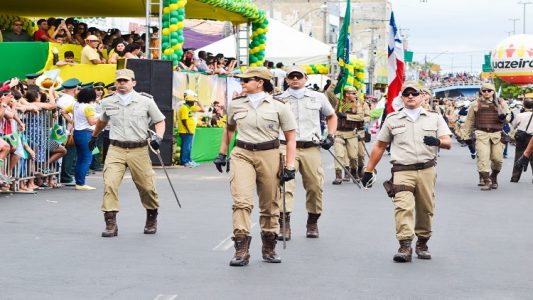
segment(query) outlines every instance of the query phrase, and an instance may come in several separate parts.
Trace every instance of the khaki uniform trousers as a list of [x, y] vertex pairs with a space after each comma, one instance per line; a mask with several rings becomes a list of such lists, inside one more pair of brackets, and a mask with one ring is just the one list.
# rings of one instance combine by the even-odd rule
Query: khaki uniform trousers
[[365, 155], [366, 155], [364, 147], [365, 147], [364, 136], [365, 138], [365, 131], [363, 130], [358, 130], [357, 133], [359, 137], [358, 152], [358, 159], [357, 166], [353, 165], [349, 166], [353, 168], [360, 167], [364, 167], [365, 163]]
[[251, 212], [253, 208], [253, 194], [256, 187], [259, 200], [260, 226], [262, 231], [278, 233], [280, 186], [280, 182], [278, 175], [280, 164], [280, 153], [279, 149], [275, 149], [260, 151], [252, 151], [237, 147], [235, 147], [231, 154], [230, 184], [230, 188], [233, 200], [232, 211], [233, 231], [234, 235], [239, 234], [249, 235], [251, 230]]
[[432, 220], [434, 212], [435, 201], [436, 167], [432, 167], [421, 170], [404, 171], [394, 172], [393, 185], [405, 185], [415, 187], [415, 192], [405, 191], [398, 192], [393, 199], [393, 203], [395, 207], [396, 238], [399, 240], [413, 239], [415, 235], [419, 237], [429, 238], [432, 234]]
[[[345, 166], [349, 166], [353, 164], [357, 167], [358, 151], [359, 142], [356, 133], [353, 131], [338, 131], [335, 133], [334, 150], [335, 155]], [[341, 170], [343, 166], [339, 165], [339, 164], [335, 159], [335, 170]]]
[[[308, 148], [296, 148], [295, 170], [302, 175], [303, 186], [306, 192], [306, 208], [309, 213], [318, 214], [322, 214], [324, 174], [319, 146]], [[296, 186], [295, 180], [292, 180], [285, 183], [285, 192], [286, 212], [292, 212], [294, 207], [294, 193]], [[281, 151], [285, 156], [286, 150], [286, 146], [282, 146]], [[281, 197], [279, 206], [282, 207], [282, 200]]]
[[501, 131], [490, 133], [482, 131], [477, 130], [475, 131], [476, 141], [475, 145], [477, 153], [477, 167], [479, 172], [489, 172], [492, 170], [500, 171], [502, 169], [503, 161], [503, 152], [505, 145], [501, 141]]
[[137, 188], [143, 205], [145, 209], [159, 209], [159, 204], [158, 195], [155, 188], [155, 173], [152, 167], [148, 151], [148, 147], [143, 147], [127, 149], [110, 145], [107, 155], [103, 171], [104, 185], [104, 192], [103, 203], [101, 208], [103, 212], [110, 211], [119, 211], [119, 188], [127, 167], [129, 169], [133, 180]]

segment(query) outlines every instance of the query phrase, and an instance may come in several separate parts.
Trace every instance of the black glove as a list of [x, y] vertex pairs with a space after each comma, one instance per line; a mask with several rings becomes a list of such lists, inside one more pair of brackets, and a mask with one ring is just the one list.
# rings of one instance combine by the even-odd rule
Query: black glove
[[341, 118], [346, 118], [346, 113], [341, 112], [337, 112], [337, 116]]
[[294, 179], [295, 177], [295, 169], [290, 170], [286, 168], [285, 167], [281, 178], [281, 182], [284, 183]]
[[372, 184], [369, 184], [372, 179], [374, 175], [372, 172], [369, 172], [365, 171], [363, 176], [361, 180], [363, 187], [367, 188], [371, 188], [372, 186]]
[[153, 149], [157, 151], [160, 147], [161, 142], [162, 140], [163, 139], [156, 135], [155, 134], [152, 138], [151, 142], [150, 140], [150, 145]]
[[514, 165], [515, 167], [519, 167], [523, 169], [524, 172], [527, 171], [528, 163], [529, 165], [530, 158], [526, 157], [527, 156], [521, 155], [516, 161]]
[[90, 151], [93, 151], [96, 146], [97, 138], [98, 137], [92, 136], [91, 139], [88, 144]]
[[473, 143], [474, 142], [470, 139], [466, 139], [468, 140], [464, 140], [465, 144], [468, 145], [472, 145]]
[[321, 142], [321, 147], [326, 150], [328, 150], [333, 146], [334, 142], [334, 137], [330, 134], [328, 134], [326, 138]]
[[[226, 157], [227, 157], [225, 154], [219, 153], [215, 160], [214, 159], [214, 163], [217, 169], [221, 174], [222, 172], [222, 168], [224, 165], [225, 167], [227, 162]], [[229, 170], [229, 165], [227, 168], [228, 172]]]
[[502, 113], [503, 114], [499, 114], [498, 117], [498, 118], [500, 121], [504, 121], [505, 120], [507, 115]]
[[424, 136], [424, 143], [429, 146], [440, 146], [440, 140], [438, 138], [431, 136]]

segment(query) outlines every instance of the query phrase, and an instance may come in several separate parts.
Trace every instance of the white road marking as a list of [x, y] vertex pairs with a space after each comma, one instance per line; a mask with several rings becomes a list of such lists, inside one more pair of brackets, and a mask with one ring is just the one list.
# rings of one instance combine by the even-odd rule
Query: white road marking
[[166, 295], [160, 294], [156, 296], [157, 297], [153, 299], [156, 300], [172, 300], [176, 299], [178, 295], [177, 294], [173, 295]]
[[[213, 248], [211, 249], [214, 251], [226, 251], [232, 247], [233, 246], [233, 242], [231, 239], [233, 235], [230, 235], [227, 237], [218, 244]], [[253, 229], [257, 223], [253, 223], [251, 227]]]

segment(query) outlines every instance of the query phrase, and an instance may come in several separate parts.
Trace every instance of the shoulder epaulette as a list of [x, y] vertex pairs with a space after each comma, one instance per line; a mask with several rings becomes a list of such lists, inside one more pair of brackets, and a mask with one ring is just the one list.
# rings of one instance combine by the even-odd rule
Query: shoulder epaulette
[[281, 97], [282, 94], [277, 94], [272, 96], [273, 99], [283, 103], [287, 103], [287, 100], [286, 99]]
[[246, 95], [242, 95], [237, 97], [236, 97], [231, 100], [233, 100], [242, 99], [248, 97]]
[[149, 98], [153, 99], [154, 97], [150, 94], [143, 92], [138, 93]]

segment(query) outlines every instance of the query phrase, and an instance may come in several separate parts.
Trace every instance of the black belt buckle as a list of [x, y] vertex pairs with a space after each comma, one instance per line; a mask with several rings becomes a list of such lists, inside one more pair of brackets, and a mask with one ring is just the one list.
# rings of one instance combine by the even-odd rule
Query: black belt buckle
[[424, 168], [426, 164], [427, 163], [417, 163], [413, 166], [415, 166], [416, 170], [420, 170]]

